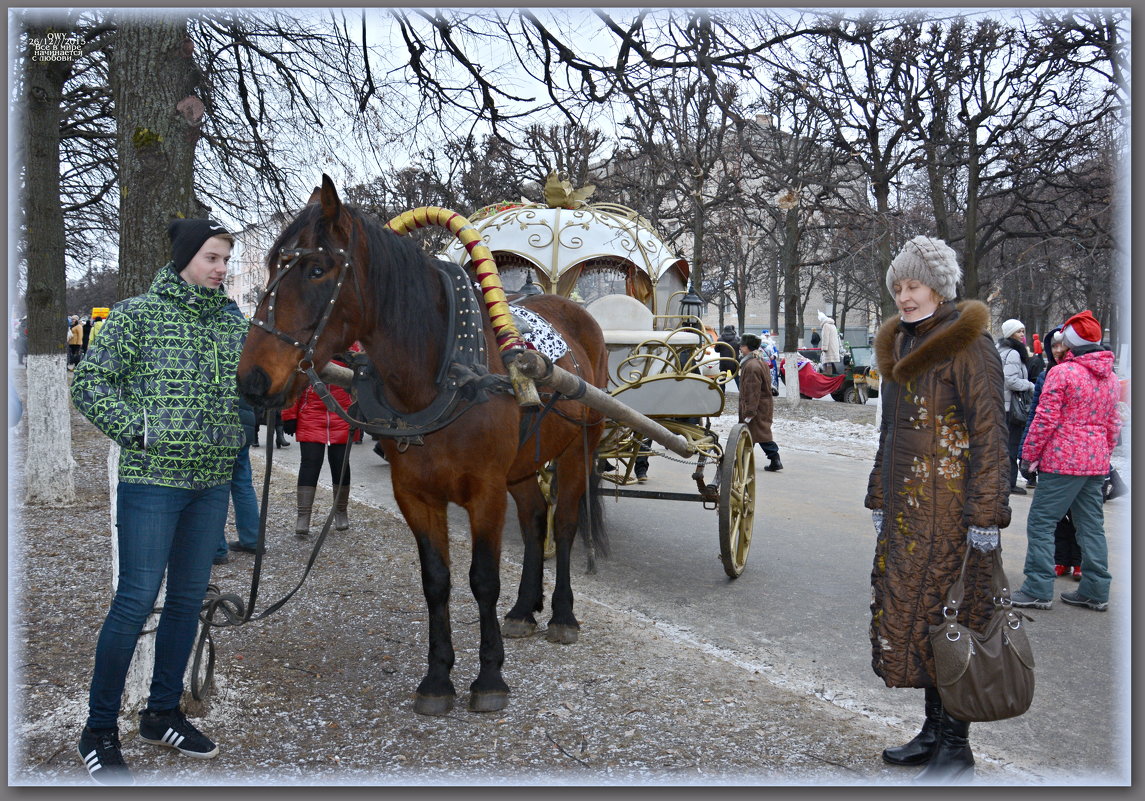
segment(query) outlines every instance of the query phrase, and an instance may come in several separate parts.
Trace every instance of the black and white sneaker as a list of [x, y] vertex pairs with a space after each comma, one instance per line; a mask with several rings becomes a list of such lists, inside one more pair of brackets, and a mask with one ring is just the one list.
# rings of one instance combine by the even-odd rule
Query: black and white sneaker
[[85, 727], [78, 744], [78, 752], [92, 780], [100, 785], [134, 785], [134, 779], [123, 758], [117, 729], [99, 729], [95, 730]]
[[219, 751], [217, 745], [195, 728], [186, 718], [180, 708], [162, 711], [145, 710], [140, 713], [140, 739], [146, 742], [176, 749], [183, 754], [188, 756], [207, 759], [215, 757]]

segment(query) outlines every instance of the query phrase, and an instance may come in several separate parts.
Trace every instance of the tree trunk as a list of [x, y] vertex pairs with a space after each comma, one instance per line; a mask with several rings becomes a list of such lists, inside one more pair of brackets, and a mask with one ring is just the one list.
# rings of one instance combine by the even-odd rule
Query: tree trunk
[[[25, 467], [25, 502], [32, 504], [64, 505], [75, 502], [74, 474], [75, 462], [71, 454], [71, 411], [66, 364], [67, 310], [65, 304], [66, 275], [63, 214], [60, 202], [60, 124], [63, 87], [71, 72], [71, 62], [34, 60], [28, 51], [25, 63], [24, 133], [25, 169], [24, 221], [26, 229], [28, 340], [26, 412], [28, 433]], [[44, 27], [29, 27], [28, 39], [43, 39], [49, 31]]]
[[781, 357], [784, 362], [784, 378], [787, 404], [793, 408], [799, 406], [802, 400], [799, 387], [798, 352], [782, 352]]
[[705, 264], [703, 252], [705, 228], [704, 212], [701, 191], [697, 186], [693, 191], [693, 253], [691, 275], [694, 289], [700, 296], [704, 297], [703, 285]]
[[798, 350], [798, 340], [802, 330], [800, 315], [800, 287], [799, 280], [800, 266], [798, 257], [800, 232], [797, 208], [786, 211], [784, 238], [781, 249], [781, 263], [784, 274], [784, 288], [785, 298], [784, 321], [785, 333], [782, 351], [791, 352]]
[[[876, 203], [876, 217], [880, 220], [889, 220], [889, 181], [873, 182], [872, 186]], [[884, 230], [878, 240], [877, 251], [882, 271], [884, 275], [889, 268], [892, 258], [890, 239], [890, 230], [884, 225]], [[885, 290], [885, 281], [879, 284], [883, 288], [879, 293], [883, 320], [896, 314], [897, 308], [893, 298]]]
[[196, 199], [193, 187], [193, 162], [203, 110], [202, 101], [195, 95], [201, 75], [193, 60], [186, 19], [177, 17], [122, 20], [110, 64], [110, 79], [116, 111], [120, 194], [119, 297], [137, 296], [149, 287], [157, 269], [170, 260], [170, 245], [165, 228], [174, 218], [203, 216], [207, 211]]
[[780, 276], [779, 264], [773, 260], [768, 270], [770, 287], [769, 312], [769, 330], [773, 335], [777, 333], [779, 326], [779, 309], [780, 305], [779, 274]]
[[980, 294], [978, 268], [977, 224], [979, 205], [980, 168], [979, 163], [980, 156], [977, 143], [977, 126], [971, 125], [968, 129], [967, 182], [963, 271], [963, 299], [978, 299]]

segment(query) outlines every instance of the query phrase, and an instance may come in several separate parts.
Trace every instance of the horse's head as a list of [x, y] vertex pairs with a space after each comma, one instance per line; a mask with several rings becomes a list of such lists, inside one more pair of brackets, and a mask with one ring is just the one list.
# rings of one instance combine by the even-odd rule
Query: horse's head
[[330, 178], [323, 174], [322, 186], [314, 191], [309, 204], [281, 234], [267, 256], [268, 286], [252, 317], [252, 325], [238, 367], [238, 388], [247, 400], [268, 409], [278, 409], [292, 403], [307, 381], [303, 371], [311, 364], [319, 371], [334, 354], [347, 350], [358, 336], [365, 303], [362, 291], [364, 246], [356, 216], [343, 205]]

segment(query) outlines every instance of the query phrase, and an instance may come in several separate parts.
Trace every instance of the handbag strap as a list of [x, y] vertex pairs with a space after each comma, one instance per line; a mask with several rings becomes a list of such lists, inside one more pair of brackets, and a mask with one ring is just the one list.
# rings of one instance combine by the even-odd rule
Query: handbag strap
[[[1001, 553], [1001, 545], [990, 552], [992, 557], [992, 575], [994, 603], [996, 607], [1011, 606], [1010, 590], [1007, 577], [1002, 564]], [[973, 549], [967, 544], [961, 569], [958, 578], [950, 588], [944, 601], [943, 616], [949, 619], [956, 617], [965, 593], [965, 577], [970, 554]]]

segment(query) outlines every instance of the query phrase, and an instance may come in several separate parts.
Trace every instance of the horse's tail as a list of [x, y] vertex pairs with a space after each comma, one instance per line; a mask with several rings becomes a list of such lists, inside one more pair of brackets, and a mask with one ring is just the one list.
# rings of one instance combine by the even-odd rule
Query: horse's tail
[[588, 551], [588, 574], [596, 573], [595, 557], [598, 552], [601, 556], [608, 556], [608, 541], [607, 530], [604, 523], [604, 505], [600, 489], [601, 477], [594, 469], [590, 475], [585, 492], [580, 501], [578, 521], [578, 530], [583, 538]]

